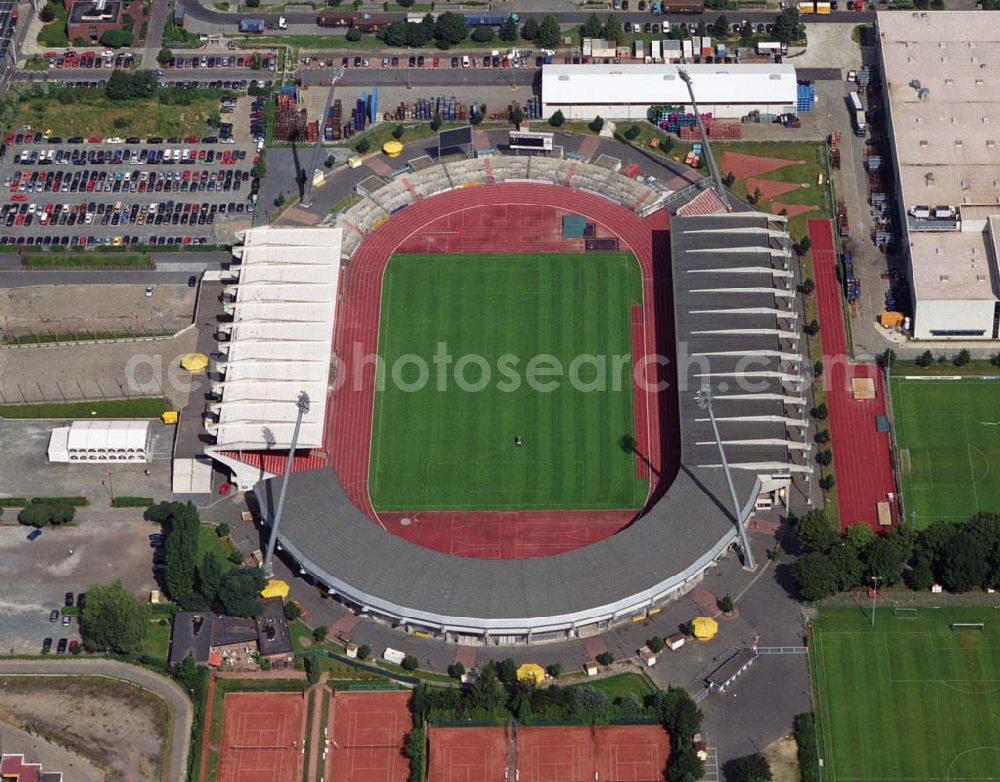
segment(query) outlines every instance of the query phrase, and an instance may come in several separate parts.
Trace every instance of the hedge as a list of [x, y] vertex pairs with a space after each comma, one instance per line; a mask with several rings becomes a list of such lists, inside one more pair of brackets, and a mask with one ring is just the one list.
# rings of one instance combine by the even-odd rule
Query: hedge
[[155, 503], [153, 498], [147, 497], [122, 495], [114, 498], [111, 505], [116, 508], [131, 508], [138, 507], [147, 508]]
[[51, 497], [32, 497], [29, 504], [53, 504], [75, 506], [85, 506], [89, 504], [88, 498], [81, 496], [68, 496], [62, 497], [55, 496]]
[[797, 746], [800, 774], [802, 782], [820, 782], [819, 765], [819, 754], [817, 741], [815, 715], [807, 712], [796, 715], [794, 719], [794, 730]]
[[26, 498], [18, 497], [11, 497], [7, 498], [0, 498], [0, 507], [23, 507], [29, 504], [28, 500]]

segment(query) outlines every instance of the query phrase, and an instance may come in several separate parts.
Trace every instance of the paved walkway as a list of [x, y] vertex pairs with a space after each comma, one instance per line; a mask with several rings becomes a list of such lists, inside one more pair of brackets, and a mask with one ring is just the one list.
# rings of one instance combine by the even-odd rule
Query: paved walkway
[[0, 659], [0, 675], [100, 676], [122, 680], [135, 684], [157, 695], [172, 707], [173, 713], [171, 722], [170, 753], [164, 778], [170, 782], [185, 782], [187, 777], [187, 765], [193, 716], [193, 707], [187, 695], [176, 682], [147, 669], [112, 660], [80, 658], [72, 659], [66, 658], [57, 660], [40, 660]]
[[306, 780], [315, 780], [317, 776], [318, 763], [324, 759], [324, 747], [322, 743], [322, 732], [324, 727], [321, 723], [323, 703], [329, 694], [326, 687], [329, 673], [323, 672], [321, 676], [319, 682], [308, 689], [305, 694], [307, 704], [310, 692], [316, 694], [313, 704], [311, 720], [310, 743], [309, 755], [306, 760], [308, 770], [306, 776]]

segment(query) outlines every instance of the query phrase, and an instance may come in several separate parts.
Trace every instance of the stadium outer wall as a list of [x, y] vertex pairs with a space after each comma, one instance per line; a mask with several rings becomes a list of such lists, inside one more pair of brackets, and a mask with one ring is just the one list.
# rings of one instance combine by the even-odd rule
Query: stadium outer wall
[[[652, 407], [664, 409], [652, 439], [671, 464], [659, 459], [653, 465], [663, 476], [643, 515], [619, 535], [570, 553], [524, 561], [483, 561], [434, 553], [389, 534], [372, 523], [373, 513], [367, 493], [368, 447], [335, 446], [338, 418], [345, 430], [355, 430], [359, 422], [370, 422], [374, 388], [374, 369], [367, 383], [347, 385], [362, 391], [353, 402], [341, 392], [334, 399], [329, 456], [335, 473], [321, 482], [316, 474], [302, 475], [301, 493], [293, 484], [287, 513], [299, 513], [296, 522], [287, 517], [278, 538], [299, 567], [360, 613], [414, 631], [426, 631], [453, 641], [474, 635], [493, 643], [554, 640], [602, 631], [614, 624], [648, 616], [657, 606], [690, 590], [736, 537], [736, 531], [714, 506], [703, 508], [703, 498], [685, 470], [677, 471], [682, 457], [676, 448], [676, 384], [671, 384]], [[661, 238], [659, 270], [655, 264], [652, 222], [595, 194], [557, 186], [522, 182], [452, 191], [420, 201], [384, 223], [364, 240], [345, 271], [377, 297], [385, 264], [400, 241], [458, 199], [470, 206], [497, 203], [541, 203], [575, 211], [610, 228], [636, 256], [643, 271], [643, 307], [647, 324], [655, 324], [655, 346], [674, 348], [672, 299], [666, 240]], [[494, 584], [489, 616], [476, 616], [447, 604], [444, 594], [459, 591], [463, 583]], [[536, 566], [557, 576], [570, 599], [546, 601], [542, 582], [525, 571]], [[345, 317], [337, 338], [358, 327], [377, 337], [377, 308], [374, 329]], [[408, 585], [426, 581], [429, 573], [440, 573], [441, 585], [424, 594]], [[257, 487], [265, 515], [276, 488], [272, 486]], [[607, 583], [596, 586], [594, 574], [607, 567]], [[624, 561], [632, 578], [613, 577]], [[497, 584], [509, 584], [511, 595], [497, 595]], [[369, 251], [378, 263], [359, 263]], [[316, 544], [326, 531], [335, 542]], [[336, 490], [322, 496], [332, 477]], [[752, 501], [741, 512], [744, 521], [752, 509]], [[379, 565], [392, 571], [379, 579]], [[527, 605], [538, 606], [531, 616], [524, 613]], [[665, 435], [675, 438], [661, 447]]]

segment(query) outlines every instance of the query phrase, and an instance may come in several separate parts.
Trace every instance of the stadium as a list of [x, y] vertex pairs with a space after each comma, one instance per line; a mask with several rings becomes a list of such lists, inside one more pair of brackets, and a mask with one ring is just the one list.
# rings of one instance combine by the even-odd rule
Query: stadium
[[[705, 570], [730, 548], [756, 509], [783, 503], [812, 470], [795, 265], [783, 217], [728, 206], [703, 182], [628, 177], [607, 154], [589, 160], [493, 153], [414, 160], [390, 176], [370, 177], [358, 185], [359, 201], [339, 215], [333, 228], [250, 230], [226, 288], [232, 305], [215, 410], [213, 457], [229, 466], [239, 487], [253, 489], [264, 519], [273, 523], [290, 447], [295, 451], [277, 538], [287, 562], [359, 613], [413, 632], [465, 643], [509, 644], [581, 637], [658, 612], [658, 606], [694, 587]], [[267, 355], [275, 375], [262, 382], [258, 368], [241, 368], [237, 355], [253, 362]], [[533, 366], [557, 388], [539, 390], [531, 381], [532, 360], [543, 355], [548, 363]], [[574, 357], [619, 357], [612, 371], [590, 359], [575, 367]], [[333, 252], [341, 259], [332, 274], [318, 266]], [[505, 389], [513, 355], [519, 385]], [[447, 346], [447, 376], [436, 359], [442, 343]], [[296, 410], [295, 398], [308, 388], [309, 408]], [[238, 378], [255, 377], [249, 402]]]

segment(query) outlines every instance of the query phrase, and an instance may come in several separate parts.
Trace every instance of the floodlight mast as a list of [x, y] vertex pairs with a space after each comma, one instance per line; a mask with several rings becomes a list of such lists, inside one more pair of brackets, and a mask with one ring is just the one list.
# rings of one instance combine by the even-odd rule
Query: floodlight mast
[[752, 571], [757, 568], [744, 525], [741, 519], [741, 510], [737, 495], [715, 417], [712, 405], [713, 400], [710, 388], [706, 386], [697, 393], [695, 399], [700, 408], [707, 410], [713, 430], [731, 497], [736, 525], [739, 533], [744, 554], [744, 569]]
[[717, 194], [727, 210], [731, 212], [731, 204], [714, 159], [706, 130], [703, 123], [696, 101], [691, 77], [686, 70], [678, 68], [678, 77], [687, 85], [694, 115], [699, 131], [709, 169]]
[[282, 516], [283, 507], [302, 421], [303, 417], [310, 409], [310, 399], [306, 391], [300, 392], [296, 401], [297, 415], [292, 437], [276, 511], [270, 525], [270, 532], [267, 549], [263, 565], [264, 574], [269, 578], [274, 575], [273, 562], [273, 556], [277, 540], [277, 535]]
[[319, 121], [319, 127], [315, 144], [312, 153], [309, 167], [306, 173], [306, 180], [304, 184], [303, 195], [301, 201], [301, 206], [307, 208], [312, 205], [312, 194], [314, 174], [319, 164], [319, 157], [323, 140], [323, 126], [331, 108], [336, 84], [345, 74], [345, 69], [342, 65], [338, 70], [333, 73], [324, 109]]

